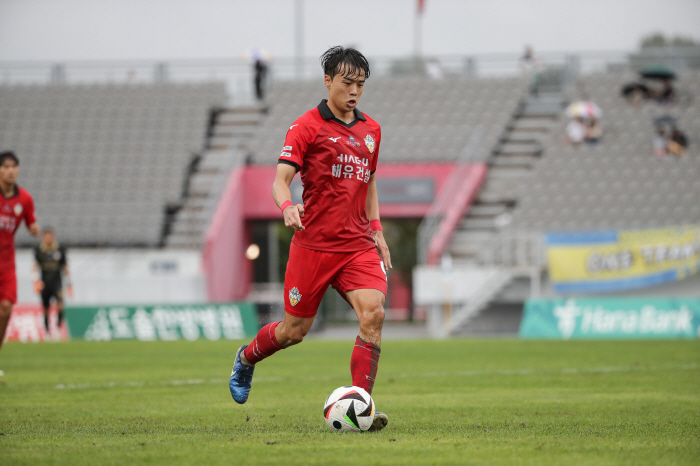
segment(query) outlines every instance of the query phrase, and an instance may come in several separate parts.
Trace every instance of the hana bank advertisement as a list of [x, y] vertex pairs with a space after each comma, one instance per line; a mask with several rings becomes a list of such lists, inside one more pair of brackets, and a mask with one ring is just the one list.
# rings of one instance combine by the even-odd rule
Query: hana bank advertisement
[[526, 300], [519, 333], [521, 338], [554, 339], [694, 339], [700, 338], [700, 299], [684, 298], [649, 298], [622, 297], [618, 298], [536, 299]]
[[556, 293], [598, 293], [643, 288], [672, 281], [680, 280], [696, 273], [700, 267], [700, 224], [659, 229], [550, 233], [546, 235], [547, 256], [550, 279]]

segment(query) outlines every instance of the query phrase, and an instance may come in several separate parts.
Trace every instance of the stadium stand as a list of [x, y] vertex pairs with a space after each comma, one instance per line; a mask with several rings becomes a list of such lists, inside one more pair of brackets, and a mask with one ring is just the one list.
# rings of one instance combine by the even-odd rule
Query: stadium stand
[[[442, 80], [417, 79], [413, 78], [396, 79], [376, 78], [371, 77], [368, 81], [359, 108], [382, 125], [381, 162], [394, 162], [454, 161], [458, 158], [475, 126], [482, 125], [485, 129], [482, 157], [486, 157], [496, 143], [525, 89], [526, 81], [521, 78], [482, 79], [461, 77], [452, 77]], [[257, 164], [273, 164], [277, 161], [287, 129], [295, 119], [326, 97], [326, 92], [321, 83], [315, 82], [278, 82], [270, 92], [268, 101], [273, 103], [268, 118], [264, 121], [249, 147], [249, 162]]]
[[[71, 85], [0, 85], [0, 148], [17, 152], [21, 162], [20, 184], [33, 194], [41, 224], [53, 224], [66, 244], [86, 246], [158, 246], [161, 242], [166, 205], [180, 201], [187, 169], [194, 154], [201, 152], [212, 108], [221, 106], [227, 101], [224, 83], [187, 83]], [[25, 231], [19, 230], [17, 238], [18, 245], [34, 244]]]
[[[518, 203], [509, 228], [539, 231], [579, 230], [653, 227], [700, 222], [700, 205], [697, 201], [697, 194], [700, 190], [700, 164], [698, 148], [700, 131], [700, 119], [697, 104], [691, 100], [682, 100], [676, 105], [645, 104], [638, 108], [633, 107], [620, 96], [620, 88], [627, 79], [621, 74], [607, 73], [582, 76], [569, 94], [572, 100], [584, 99], [596, 102], [603, 110], [604, 137], [597, 145], [577, 147], [564, 145], [563, 138], [566, 117], [556, 122], [549, 137], [544, 140], [545, 150], [529, 178], [518, 187]], [[689, 137], [690, 145], [684, 156], [658, 160], [653, 156], [652, 139], [654, 132], [653, 119], [667, 114], [672, 115]], [[700, 72], [688, 72], [681, 75], [677, 85], [683, 95], [700, 96]]]

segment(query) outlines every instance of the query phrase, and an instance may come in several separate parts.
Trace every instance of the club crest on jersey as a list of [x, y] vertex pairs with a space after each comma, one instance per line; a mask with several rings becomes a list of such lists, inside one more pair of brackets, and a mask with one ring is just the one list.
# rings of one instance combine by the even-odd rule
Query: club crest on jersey
[[293, 287], [289, 292], [289, 300], [291, 305], [294, 306], [299, 302], [302, 297], [302, 296], [299, 291], [296, 287]]
[[22, 214], [23, 210], [23, 208], [21, 204], [16, 204], [14, 207], [14, 212], [16, 216], [20, 216]]
[[374, 151], [375, 146], [375, 142], [373, 138], [369, 135], [368, 134], [364, 140], [365, 144], [367, 147], [370, 153], [373, 153]]

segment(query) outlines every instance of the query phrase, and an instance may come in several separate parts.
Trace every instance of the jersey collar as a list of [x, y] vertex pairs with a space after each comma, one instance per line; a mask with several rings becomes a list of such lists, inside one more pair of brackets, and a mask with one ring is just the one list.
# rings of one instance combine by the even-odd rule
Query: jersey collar
[[341, 120], [335, 117], [335, 116], [328, 106], [327, 104], [328, 100], [324, 98], [317, 107], [321, 115], [324, 120], [332, 120], [341, 124], [347, 127], [351, 127], [358, 121], [367, 121], [363, 113], [356, 108], [352, 109], [356, 120], [348, 124]]
[[9, 197], [4, 196], [4, 193], [2, 193], [2, 196], [6, 199], [11, 199], [19, 195], [19, 189], [17, 184], [15, 184], [13, 194]]

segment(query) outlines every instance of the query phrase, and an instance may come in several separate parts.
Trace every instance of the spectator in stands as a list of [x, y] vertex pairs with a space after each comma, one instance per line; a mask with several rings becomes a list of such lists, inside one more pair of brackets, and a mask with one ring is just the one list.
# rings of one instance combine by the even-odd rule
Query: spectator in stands
[[531, 73], [529, 72], [534, 71], [541, 62], [541, 61], [535, 58], [533, 50], [531, 46], [527, 45], [522, 56], [520, 57], [519, 62], [520, 69], [526, 74]]
[[427, 61], [426, 67], [426, 71], [429, 77], [433, 79], [439, 80], [443, 79], [444, 75], [442, 68], [439, 61], [435, 58], [432, 58]]
[[584, 140], [587, 144], [591, 145], [595, 145], [599, 142], [601, 138], [603, 133], [602, 128], [600, 124], [596, 118], [590, 118], [586, 123], [586, 128]]
[[645, 100], [649, 98], [650, 92], [649, 88], [643, 83], [633, 82], [624, 85], [621, 92], [622, 96], [625, 97], [632, 106], [637, 107]]
[[266, 79], [268, 65], [262, 57], [263, 56], [259, 56], [255, 58], [254, 65], [254, 82], [255, 86], [256, 98], [260, 101], [264, 100], [265, 83]]
[[671, 79], [664, 79], [661, 83], [660, 89], [655, 89], [653, 96], [658, 103], [665, 104], [670, 104], [675, 103], [677, 96], [676, 92], [672, 84]]
[[658, 128], [656, 134], [653, 139], [653, 143], [655, 158], [660, 159], [664, 158], [668, 155], [667, 148], [667, 144], [666, 133], [664, 129]]
[[681, 156], [683, 155], [683, 151], [688, 147], [688, 141], [686, 136], [683, 131], [679, 129], [674, 127], [671, 133], [671, 135], [667, 142], [667, 148], [670, 153], [674, 155]]
[[583, 117], [576, 117], [569, 122], [566, 128], [566, 132], [565, 139], [568, 144], [579, 145], [584, 142], [587, 133], [587, 129]]

